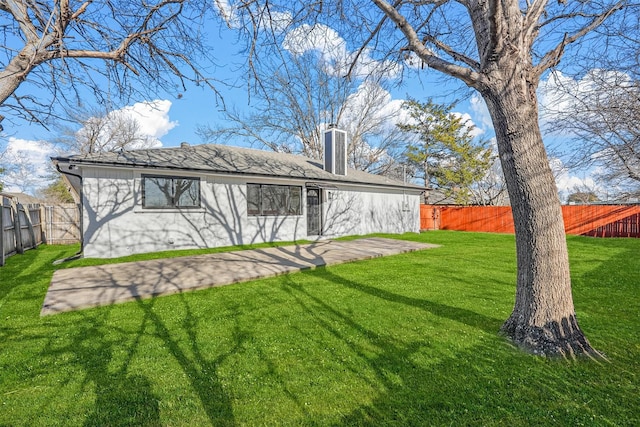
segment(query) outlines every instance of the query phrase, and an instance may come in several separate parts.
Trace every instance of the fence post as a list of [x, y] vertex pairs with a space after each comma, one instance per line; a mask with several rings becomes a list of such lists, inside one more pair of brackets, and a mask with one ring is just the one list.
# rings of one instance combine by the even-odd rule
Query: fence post
[[45, 244], [47, 243], [46, 228], [45, 230], [46, 221], [45, 206], [42, 204], [39, 205], [40, 215], [40, 225], [41, 243]]
[[30, 239], [30, 243], [23, 249], [27, 249], [36, 248], [37, 244], [33, 227], [33, 222], [31, 218], [31, 212], [30, 205], [21, 205], [23, 211], [25, 215], [25, 219]]
[[19, 254], [24, 254], [24, 249], [22, 240], [21, 229], [21, 223], [20, 219], [19, 210], [20, 204], [15, 203], [12, 201], [11, 207], [13, 218], [14, 228], [14, 232], [16, 244], [16, 252]]
[[[44, 213], [45, 211], [44, 220], [46, 228], [45, 236], [47, 242], [49, 245], [49, 242], [53, 241], [52, 236], [52, 220], [51, 216], [52, 212], [52, 206], [44, 206]], [[45, 230], [44, 227], [43, 230]]]
[[4, 234], [5, 236], [4, 227], [4, 223], [5, 199], [2, 195], [0, 198], [0, 266], [5, 266], [5, 253]]

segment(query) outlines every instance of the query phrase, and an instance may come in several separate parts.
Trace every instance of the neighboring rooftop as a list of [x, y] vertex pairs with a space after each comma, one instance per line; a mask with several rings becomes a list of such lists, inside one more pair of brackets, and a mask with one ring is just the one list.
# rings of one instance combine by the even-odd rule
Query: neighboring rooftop
[[405, 188], [416, 190], [425, 190], [421, 186], [402, 182], [398, 180], [349, 168], [346, 176], [336, 175], [324, 170], [321, 162], [302, 156], [268, 151], [214, 144], [190, 145], [184, 144], [180, 147], [163, 148], [114, 152], [109, 152], [51, 158], [54, 162], [71, 163], [79, 165], [99, 165], [123, 167], [137, 167], [218, 173], [303, 179], [317, 181], [352, 183]]
[[43, 203], [43, 200], [27, 194], [15, 192], [0, 192], [0, 196], [7, 197], [13, 199], [18, 203], [23, 204], [34, 204]]

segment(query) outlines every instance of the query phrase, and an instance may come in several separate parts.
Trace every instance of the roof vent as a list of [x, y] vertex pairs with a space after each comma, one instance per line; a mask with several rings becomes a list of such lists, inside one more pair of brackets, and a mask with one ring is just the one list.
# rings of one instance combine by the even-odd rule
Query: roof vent
[[345, 131], [337, 129], [335, 126], [329, 128], [324, 134], [324, 169], [333, 174], [346, 176], [347, 172], [347, 137]]
[[191, 145], [187, 142], [181, 142], [180, 147], [181, 148], [189, 148], [190, 146]]

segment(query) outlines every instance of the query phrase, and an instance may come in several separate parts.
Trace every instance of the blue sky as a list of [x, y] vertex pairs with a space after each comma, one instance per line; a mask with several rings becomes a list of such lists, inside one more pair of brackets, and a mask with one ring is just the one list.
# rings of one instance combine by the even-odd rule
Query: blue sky
[[[192, 86], [178, 96], [174, 94], [159, 93], [152, 99], [140, 99], [134, 100], [122, 108], [135, 116], [144, 130], [158, 141], [158, 146], [176, 146], [185, 141], [195, 144], [202, 142], [196, 134], [196, 126], [225, 124], [219, 100], [211, 89]], [[45, 174], [49, 156], [55, 153], [46, 141], [52, 141], [56, 136], [55, 129], [52, 133], [40, 126], [22, 124], [18, 127], [6, 129], [0, 136], [0, 150], [8, 149], [15, 156], [29, 160], [35, 167], [37, 174], [26, 173], [6, 179], [8, 190], [30, 190], [45, 183], [38, 177]], [[236, 43], [237, 37], [233, 28], [209, 28], [212, 39], [209, 43], [215, 47], [212, 54], [220, 65], [216, 71], [215, 79], [228, 82], [235, 87], [219, 85], [218, 89], [227, 105], [249, 112], [253, 106], [248, 103], [247, 82], [241, 67], [244, 59], [241, 53], [242, 47]], [[428, 70], [415, 70], [408, 66], [409, 72], [400, 85], [391, 85], [390, 102], [397, 103], [408, 95], [415, 99], [424, 100], [433, 96], [437, 101], [452, 102], [452, 98], [440, 98], [455, 86], [443, 85], [441, 74]], [[313, 49], [324, 55], [330, 55], [337, 50], [347, 57], [352, 54], [339, 33], [325, 26], [319, 36], [306, 30], [301, 32], [305, 37], [289, 36], [287, 49], [303, 51]], [[485, 138], [493, 138], [493, 129], [483, 101], [476, 95], [457, 103], [456, 111], [467, 115], [480, 130]], [[593, 183], [586, 172], [578, 175], [560, 171], [558, 181], [561, 190], [567, 190], [576, 185]], [[32, 91], [36, 94], [34, 86], [23, 85], [19, 91]], [[551, 100], [555, 103], [561, 102], [551, 97], [542, 95], [541, 103]], [[555, 166], [562, 170], [562, 161], [555, 159]]]

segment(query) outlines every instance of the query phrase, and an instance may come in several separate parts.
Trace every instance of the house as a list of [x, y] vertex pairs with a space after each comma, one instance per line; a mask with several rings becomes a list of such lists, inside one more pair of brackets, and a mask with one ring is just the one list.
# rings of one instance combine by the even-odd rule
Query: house
[[183, 143], [180, 147], [100, 153], [51, 158], [55, 165], [81, 197], [83, 246], [84, 256], [104, 258], [175, 249], [200, 248], [278, 241], [290, 241], [382, 232], [387, 233], [419, 232], [420, 224], [419, 204], [423, 187], [347, 168], [346, 133], [332, 128], [325, 135], [325, 155], [322, 162], [296, 155], [212, 144], [194, 145]]
[[0, 197], [5, 197], [23, 205], [34, 204], [39, 204], [43, 203], [43, 200], [27, 194], [18, 192], [0, 192]]

